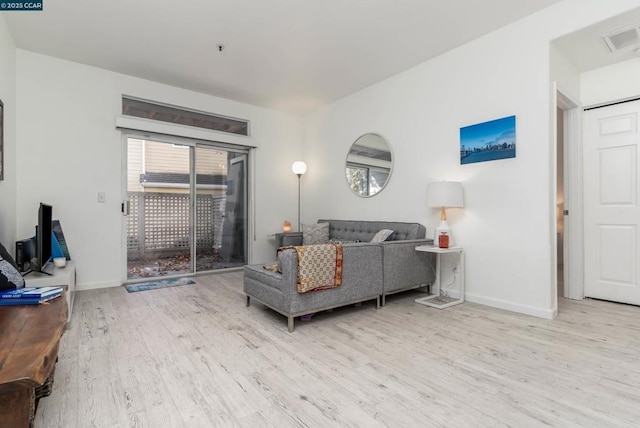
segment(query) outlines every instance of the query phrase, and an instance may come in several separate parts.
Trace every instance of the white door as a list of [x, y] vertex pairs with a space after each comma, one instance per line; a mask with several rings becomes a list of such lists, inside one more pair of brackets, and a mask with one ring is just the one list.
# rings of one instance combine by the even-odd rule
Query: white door
[[638, 174], [640, 137], [638, 133], [638, 119], [640, 115], [640, 100], [586, 111], [584, 118], [584, 198], [585, 296], [625, 303], [640, 305], [640, 288], [638, 284], [638, 266], [640, 261], [638, 249], [639, 237], [640, 209], [638, 205], [639, 178]]

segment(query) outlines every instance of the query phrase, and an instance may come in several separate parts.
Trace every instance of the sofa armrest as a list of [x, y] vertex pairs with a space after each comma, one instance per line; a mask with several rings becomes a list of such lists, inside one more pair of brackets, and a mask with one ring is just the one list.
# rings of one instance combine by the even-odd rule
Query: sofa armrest
[[435, 276], [434, 268], [435, 264], [435, 254], [415, 251], [415, 247], [421, 245], [433, 245], [433, 239], [420, 239], [418, 240], [392, 241], [382, 242], [383, 256], [384, 295], [397, 291], [414, 288], [433, 283]]
[[282, 251], [279, 255], [279, 263], [281, 273], [268, 270], [263, 268], [263, 264], [250, 265], [244, 266], [244, 291], [247, 295], [255, 298], [274, 309], [286, 313], [290, 305], [292, 291], [296, 289], [297, 275], [297, 255], [293, 249], [287, 249]]

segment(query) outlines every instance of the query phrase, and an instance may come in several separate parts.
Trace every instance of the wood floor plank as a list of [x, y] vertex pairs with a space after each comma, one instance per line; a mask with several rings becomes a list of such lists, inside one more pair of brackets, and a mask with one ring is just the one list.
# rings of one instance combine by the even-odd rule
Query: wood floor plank
[[469, 303], [439, 311], [413, 302], [421, 293], [416, 291], [388, 296], [386, 307], [376, 310], [373, 302], [317, 314], [309, 321], [297, 321], [295, 333], [287, 333], [286, 318], [256, 302], [246, 308], [240, 272], [196, 277], [196, 284], [129, 294], [122, 288], [78, 292], [70, 325], [62, 340], [52, 395], [41, 400], [35, 423], [36, 427], [432, 427], [640, 426], [640, 307], [591, 300], [575, 301], [560, 299], [559, 317], [555, 320], [540, 319]]

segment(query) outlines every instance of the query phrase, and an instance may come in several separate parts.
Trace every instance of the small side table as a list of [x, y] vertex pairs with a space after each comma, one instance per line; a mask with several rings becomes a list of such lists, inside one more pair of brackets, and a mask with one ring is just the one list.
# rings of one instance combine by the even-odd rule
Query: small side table
[[[439, 309], [447, 308], [464, 302], [465, 285], [464, 276], [464, 253], [463, 248], [459, 247], [441, 248], [428, 245], [422, 245], [415, 248], [416, 251], [422, 251], [436, 254], [436, 274], [433, 286], [432, 294], [422, 298], [416, 299], [414, 302]], [[456, 299], [440, 296], [441, 286], [441, 256], [444, 254], [455, 254], [456, 252], [459, 256], [459, 263], [458, 268], [460, 272], [460, 297]]]
[[279, 233], [275, 233], [276, 247], [288, 246], [297, 246], [302, 245], [303, 239], [303, 232], [281, 232]]

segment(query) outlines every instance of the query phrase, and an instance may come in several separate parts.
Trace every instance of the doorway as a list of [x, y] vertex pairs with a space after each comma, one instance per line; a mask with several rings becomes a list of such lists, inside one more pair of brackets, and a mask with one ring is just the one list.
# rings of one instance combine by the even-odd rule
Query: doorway
[[582, 212], [583, 200], [582, 195], [583, 184], [582, 119], [582, 113], [577, 103], [556, 89], [555, 94], [556, 150], [555, 181], [553, 213], [553, 218], [555, 222], [554, 251], [556, 255], [554, 269], [557, 286], [552, 297], [556, 303], [559, 297], [579, 300], [583, 298], [583, 241], [584, 237]]
[[[175, 137], [127, 135], [125, 139], [126, 167], [125, 223], [126, 245], [126, 268], [125, 283], [162, 277], [170, 277], [244, 266], [247, 258], [247, 164], [248, 150], [224, 144], [204, 143]], [[231, 223], [226, 219], [233, 218]]]
[[557, 132], [556, 163], [557, 172], [556, 189], [556, 233], [557, 237], [556, 242], [557, 264], [557, 293], [558, 297], [564, 297], [566, 293], [564, 287], [565, 282], [564, 273], [564, 219], [565, 215], [564, 196], [564, 189], [565, 185], [564, 180], [564, 154], [565, 150], [564, 145], [564, 112], [558, 105], [556, 108]]

